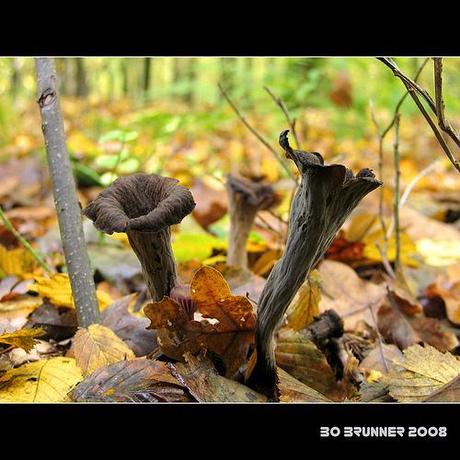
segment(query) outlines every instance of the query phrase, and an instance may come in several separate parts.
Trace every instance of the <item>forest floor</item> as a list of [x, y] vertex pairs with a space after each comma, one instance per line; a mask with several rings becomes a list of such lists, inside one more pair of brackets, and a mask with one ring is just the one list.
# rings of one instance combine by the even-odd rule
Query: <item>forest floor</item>
[[[173, 231], [173, 248], [181, 281], [192, 285], [192, 298], [198, 309], [186, 325], [178, 320], [178, 304], [173, 317], [149, 318], [143, 311], [149, 303], [140, 265], [124, 234], [103, 235], [84, 217], [85, 236], [96, 283], [102, 324], [79, 329], [64, 259], [44, 152], [38, 111], [30, 106], [21, 107], [18, 126], [9, 127], [8, 142], [0, 148], [0, 204], [7, 218], [49, 266], [48, 273], [7, 227], [0, 224], [0, 401], [263, 401], [267, 398], [244, 385], [244, 374], [251, 354], [257, 302], [273, 266], [283, 253], [293, 182], [283, 175], [277, 160], [235, 120], [179, 116], [150, 109], [134, 111], [125, 101], [86, 108], [79, 100], [63, 100], [66, 129], [82, 209], [116, 177], [142, 171], [174, 177], [190, 189], [198, 206]], [[347, 221], [324, 256], [298, 292], [277, 335], [278, 389], [281, 401], [389, 401], [460, 400], [460, 235], [460, 175], [452, 168], [421, 119], [402, 120], [401, 130], [400, 267], [395, 274], [394, 176], [391, 134], [385, 144], [383, 187], [366, 197]], [[280, 199], [276, 208], [258, 212], [247, 246], [249, 271], [238, 270], [226, 265], [230, 219], [224, 181], [228, 172], [271, 183]], [[312, 109], [298, 133], [305, 150], [321, 151], [328, 163], [342, 163], [355, 171], [370, 166], [379, 177], [377, 139], [371, 128], [365, 139], [337, 139], [328, 127], [328, 113]], [[316, 344], [307, 333], [315, 317], [332, 308], [343, 320], [343, 332]], [[244, 304], [249, 322], [239, 330], [225, 329], [218, 312], [210, 322], [200, 312], [203, 305], [224, 300], [230, 315]], [[209, 327], [217, 322], [222, 326], [211, 339], [190, 330]], [[276, 140], [283, 127], [268, 137], [278, 151]], [[264, 126], [264, 119], [255, 120], [256, 127]], [[384, 211], [378, 211], [381, 197]]]

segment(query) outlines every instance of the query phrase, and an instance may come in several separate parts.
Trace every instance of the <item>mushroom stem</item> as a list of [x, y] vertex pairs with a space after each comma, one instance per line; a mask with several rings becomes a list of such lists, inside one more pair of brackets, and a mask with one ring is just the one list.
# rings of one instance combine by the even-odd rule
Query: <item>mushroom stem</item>
[[311, 269], [323, 255], [332, 242], [335, 235], [346, 219], [362, 198], [381, 184], [368, 169], [361, 170], [356, 177], [343, 165], [324, 165], [324, 161], [320, 154], [293, 150], [289, 145], [287, 138], [287, 130], [280, 134], [280, 144], [285, 151], [288, 158], [294, 161], [301, 175], [301, 183], [295, 195], [291, 208], [288, 234], [285, 252], [273, 269], [269, 277], [259, 300], [255, 337], [256, 343], [257, 361], [248, 382], [254, 388], [272, 398], [277, 400], [276, 387], [277, 379], [275, 357], [275, 346], [274, 335], [289, 305]]
[[160, 301], [164, 296], [169, 294], [172, 289], [176, 284], [177, 273], [176, 272], [176, 265], [171, 244], [171, 236], [169, 228], [154, 233], [146, 233], [135, 231], [127, 231], [128, 240], [132, 248], [141, 264], [143, 274], [149, 293], [154, 301]]
[[275, 204], [277, 198], [271, 186], [230, 175], [227, 178], [226, 187], [229, 205], [230, 223], [228, 246], [227, 264], [236, 268], [244, 270], [248, 270], [248, 259], [246, 247], [247, 241], [257, 213], [259, 210], [266, 209]]

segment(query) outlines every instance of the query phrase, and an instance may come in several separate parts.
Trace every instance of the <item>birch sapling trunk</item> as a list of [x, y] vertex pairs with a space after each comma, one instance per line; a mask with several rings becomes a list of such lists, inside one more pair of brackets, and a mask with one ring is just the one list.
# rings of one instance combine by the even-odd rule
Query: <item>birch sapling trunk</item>
[[67, 150], [62, 113], [60, 108], [58, 86], [53, 58], [36, 58], [36, 70], [40, 112], [49, 168], [52, 181], [54, 198], [64, 253], [75, 303], [78, 325], [82, 328], [101, 321], [96, 295], [95, 285], [86, 248], [81, 216], [81, 212], [76, 192], [75, 182]]

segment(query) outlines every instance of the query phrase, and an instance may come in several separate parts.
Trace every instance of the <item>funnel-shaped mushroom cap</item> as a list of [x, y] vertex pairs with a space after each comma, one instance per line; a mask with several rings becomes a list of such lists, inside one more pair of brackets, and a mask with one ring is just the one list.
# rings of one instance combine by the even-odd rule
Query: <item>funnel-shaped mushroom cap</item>
[[227, 179], [227, 187], [233, 192], [239, 193], [247, 205], [259, 209], [267, 209], [274, 205], [279, 203], [280, 200], [271, 186], [263, 183], [259, 183], [240, 177], [229, 175]]
[[178, 184], [178, 180], [157, 175], [140, 173], [125, 177], [118, 178], [108, 189], [104, 191], [91, 203], [83, 211], [85, 215], [93, 221], [96, 228], [106, 233], [134, 231], [145, 232], [157, 232], [178, 223], [195, 208], [195, 203], [191, 192], [185, 187]]

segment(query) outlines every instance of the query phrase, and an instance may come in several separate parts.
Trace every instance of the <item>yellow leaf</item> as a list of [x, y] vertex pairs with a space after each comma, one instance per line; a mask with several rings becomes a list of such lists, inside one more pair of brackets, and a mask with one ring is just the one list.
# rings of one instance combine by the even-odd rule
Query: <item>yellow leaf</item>
[[[30, 287], [30, 290], [38, 293], [43, 298], [48, 298], [50, 302], [56, 306], [60, 306], [72, 308], [75, 306], [68, 274], [62, 273], [54, 274], [49, 277], [41, 276], [34, 276], [36, 283]], [[101, 290], [97, 290], [96, 292], [100, 310], [102, 311], [113, 302], [109, 294]]]
[[0, 402], [61, 402], [70, 401], [68, 394], [73, 387], [82, 380], [83, 377], [73, 358], [56, 357], [46, 360], [42, 360], [26, 364], [17, 368], [7, 371], [0, 379]]
[[81, 368], [82, 372], [85, 377], [91, 374], [98, 369], [111, 364], [128, 359], [134, 359], [135, 356], [133, 352], [112, 330], [104, 326], [98, 324], [94, 324], [86, 328], [82, 328], [78, 330], [74, 337], [72, 346], [69, 352], [76, 359], [77, 365]]
[[9, 275], [23, 276], [23, 275], [34, 271], [38, 264], [31, 254], [23, 248], [19, 248], [8, 250], [0, 244], [0, 270]]
[[41, 306], [43, 302], [41, 298], [34, 296], [25, 294], [27, 295], [21, 295], [11, 300], [4, 301], [0, 302], [0, 318], [1, 320], [5, 319], [6, 320], [19, 317], [27, 317], [29, 313], [30, 313], [40, 306]]
[[282, 255], [282, 251], [278, 249], [272, 249], [274, 250], [269, 250], [262, 255], [257, 261], [254, 265], [252, 271], [257, 275], [261, 276], [265, 274], [270, 270], [271, 270], [276, 263]]
[[392, 397], [398, 401], [411, 402], [424, 400], [427, 396], [455, 378], [460, 374], [460, 361], [448, 352], [442, 353], [435, 348], [429, 345], [422, 346], [418, 345], [414, 345], [404, 350], [404, 358], [401, 360], [393, 360], [395, 364], [389, 374], [389, 392]]
[[[365, 245], [363, 253], [364, 257], [373, 261], [380, 262], [382, 261], [382, 257], [379, 248], [383, 251], [384, 245], [383, 230], [379, 230], [365, 236], [362, 241]], [[416, 246], [407, 233], [401, 233], [400, 238], [400, 258], [402, 264], [411, 267], [417, 267], [418, 263], [414, 256], [417, 250]], [[396, 246], [394, 234], [388, 241], [386, 254], [389, 262], [395, 261], [396, 251]]]
[[18, 330], [11, 333], [5, 333], [0, 335], [0, 343], [7, 344], [16, 347], [24, 349], [26, 352], [30, 352], [34, 346], [35, 342], [34, 338], [42, 335], [46, 332], [41, 328], [23, 328]]
[[377, 221], [377, 216], [369, 214], [360, 214], [353, 217], [345, 234], [346, 239], [351, 242], [359, 242], [366, 236]]
[[319, 313], [319, 304], [321, 296], [320, 285], [320, 279], [318, 270], [314, 270], [310, 274], [308, 278], [301, 286], [296, 296], [289, 307], [287, 314], [287, 327], [292, 329], [298, 331], [308, 326]]
[[435, 240], [427, 238], [417, 240], [416, 244], [417, 250], [422, 256], [426, 264], [433, 266], [446, 266], [458, 263], [460, 263], [460, 241], [456, 240]]

